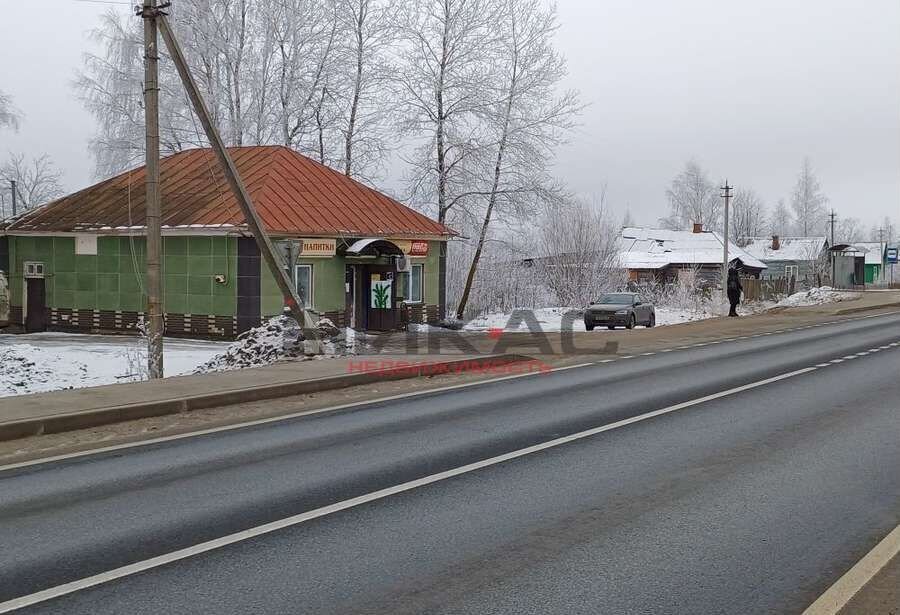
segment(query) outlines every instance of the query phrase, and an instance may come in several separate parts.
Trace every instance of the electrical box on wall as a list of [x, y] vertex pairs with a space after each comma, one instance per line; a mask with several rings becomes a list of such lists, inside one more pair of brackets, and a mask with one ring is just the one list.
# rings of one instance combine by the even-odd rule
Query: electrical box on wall
[[221, 274], [219, 275], [215, 275], [214, 277], [214, 281], [218, 284], [226, 284], [227, 280], [226, 276]]

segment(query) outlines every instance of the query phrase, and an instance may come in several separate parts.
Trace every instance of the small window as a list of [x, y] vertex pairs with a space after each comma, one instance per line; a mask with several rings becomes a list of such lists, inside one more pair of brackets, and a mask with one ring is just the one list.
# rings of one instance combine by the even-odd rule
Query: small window
[[786, 265], [785, 268], [785, 277], [789, 279], [797, 279], [799, 275], [799, 266], [795, 265]]
[[420, 264], [413, 264], [409, 274], [409, 293], [408, 302], [421, 303], [423, 300], [423, 277], [424, 265]]
[[313, 309], [312, 280], [312, 265], [296, 265], [295, 270], [294, 282], [301, 305], [305, 309]]
[[44, 278], [44, 263], [38, 262], [24, 262], [24, 278]]

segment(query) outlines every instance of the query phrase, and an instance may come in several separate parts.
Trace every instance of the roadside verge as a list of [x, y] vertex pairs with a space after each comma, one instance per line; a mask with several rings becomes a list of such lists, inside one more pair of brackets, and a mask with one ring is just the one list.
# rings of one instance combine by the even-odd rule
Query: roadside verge
[[360, 385], [451, 373], [508, 370], [512, 364], [534, 364], [532, 357], [516, 354], [499, 354], [485, 356], [427, 357], [395, 357], [385, 356], [311, 362], [284, 363], [262, 368], [198, 376], [179, 377], [158, 381], [106, 386], [1, 399], [0, 404], [0, 440], [10, 440], [38, 435], [77, 430], [137, 419], [340, 389]]

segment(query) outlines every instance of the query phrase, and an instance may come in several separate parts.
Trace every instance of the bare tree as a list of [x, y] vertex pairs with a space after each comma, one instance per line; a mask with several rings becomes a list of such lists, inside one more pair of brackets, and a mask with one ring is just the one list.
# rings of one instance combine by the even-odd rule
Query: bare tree
[[387, 85], [391, 76], [390, 52], [398, 30], [399, 0], [339, 0], [337, 10], [342, 39], [338, 50], [340, 61], [342, 80], [347, 84], [341, 97], [341, 138], [343, 146], [340, 168], [348, 176], [370, 178], [383, 163], [386, 151], [384, 129], [394, 105], [388, 103]]
[[820, 184], [814, 172], [809, 158], [804, 158], [801, 170], [796, 182], [792, 196], [791, 206], [795, 217], [797, 232], [805, 237], [820, 230], [825, 221], [825, 205], [828, 199], [822, 192]]
[[897, 236], [896, 228], [892, 220], [889, 216], [885, 216], [880, 223], [873, 225], [869, 232], [870, 241], [880, 241], [889, 243], [893, 241]]
[[[0, 167], [0, 181], [6, 183], [12, 180], [16, 181], [17, 193], [17, 206], [20, 211], [33, 208], [46, 203], [62, 195], [63, 191], [61, 184], [61, 172], [55, 168], [49, 157], [45, 155], [29, 160], [23, 154], [9, 156], [9, 160]], [[11, 214], [11, 199], [5, 198], [5, 191], [0, 191], [0, 219]]]
[[497, 209], [504, 208], [523, 213], [529, 205], [545, 200], [555, 201], [562, 192], [549, 178], [549, 167], [552, 161], [554, 148], [562, 143], [581, 107], [574, 90], [557, 95], [558, 84], [566, 73], [565, 59], [553, 48], [552, 39], [558, 27], [554, 8], [544, 9], [539, 0], [506, 0], [500, 12], [501, 20], [497, 28], [500, 38], [500, 52], [495, 59], [500, 87], [496, 88], [496, 102], [488, 106], [479, 114], [485, 120], [489, 133], [495, 136], [484, 195], [486, 203], [478, 237], [466, 284], [457, 311], [460, 318], [465, 307], [478, 266], [481, 253]]
[[496, 5], [488, 0], [421, 0], [406, 5], [402, 15], [400, 32], [404, 43], [395, 87], [402, 106], [403, 118], [399, 125], [403, 133], [415, 141], [414, 151], [407, 161], [411, 168], [409, 176], [410, 200], [424, 206], [436, 204], [436, 218], [442, 223], [447, 222], [450, 212], [465, 207], [472, 197], [471, 187], [475, 182], [470, 161], [481, 153], [480, 126], [477, 115], [488, 106], [492, 85], [491, 55], [496, 46]]
[[631, 209], [627, 209], [623, 219], [622, 226], [626, 228], [630, 227], [634, 227], [636, 223], [630, 210]]
[[779, 200], [770, 217], [769, 222], [769, 226], [770, 234], [784, 237], [790, 234], [793, 223], [793, 219], [790, 210], [783, 200]]
[[709, 178], [698, 162], [691, 160], [686, 165], [684, 170], [674, 178], [671, 185], [666, 194], [670, 207], [670, 215], [660, 221], [668, 229], [680, 230], [690, 228], [693, 223], [703, 224], [707, 228], [716, 228], [722, 223], [722, 206], [717, 187]]
[[731, 211], [731, 235], [736, 243], [742, 247], [748, 244], [750, 239], [754, 237], [759, 237], [765, 234], [766, 224], [766, 207], [760, 196], [751, 188], [738, 188], [735, 193]]
[[558, 305], [577, 307], [583, 307], [596, 300], [604, 292], [618, 288], [624, 281], [619, 259], [618, 232], [603, 202], [593, 204], [583, 201], [575, 201], [555, 205], [548, 208], [538, 222], [539, 269], [547, 285], [553, 292]]
[[10, 128], [14, 130], [18, 129], [20, 117], [18, 112], [13, 105], [12, 98], [8, 95], [1, 91], [0, 92], [0, 128]]
[[839, 243], [856, 243], [863, 240], [864, 233], [861, 222], [858, 218], [852, 217], [840, 218], [836, 223], [835, 228], [835, 241]]

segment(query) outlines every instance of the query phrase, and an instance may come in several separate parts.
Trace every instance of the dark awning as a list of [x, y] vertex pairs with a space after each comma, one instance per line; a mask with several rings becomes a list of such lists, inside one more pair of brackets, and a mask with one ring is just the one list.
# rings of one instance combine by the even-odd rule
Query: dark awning
[[401, 248], [392, 242], [383, 238], [368, 238], [358, 240], [346, 249], [346, 255], [351, 256], [403, 256], [404, 254]]

